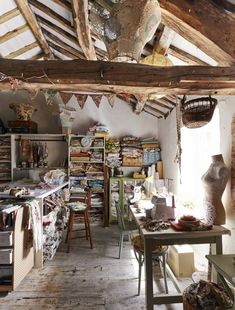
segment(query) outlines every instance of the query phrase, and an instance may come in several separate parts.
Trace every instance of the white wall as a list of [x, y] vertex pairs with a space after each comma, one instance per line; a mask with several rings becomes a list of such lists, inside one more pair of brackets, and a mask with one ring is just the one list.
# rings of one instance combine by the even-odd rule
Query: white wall
[[[162, 157], [164, 165], [164, 176], [167, 178], [173, 178], [172, 189], [176, 194], [178, 193], [179, 177], [179, 170], [178, 166], [174, 161], [175, 156], [176, 152], [176, 120], [175, 111], [173, 111], [169, 117], [165, 120], [159, 120], [159, 138], [162, 148]], [[220, 139], [221, 143], [220, 147], [226, 164], [230, 169], [231, 165], [231, 123], [233, 115], [235, 112], [235, 96], [225, 97], [227, 98], [218, 97], [219, 102], [218, 106], [220, 114]], [[225, 206], [226, 210], [226, 215], [227, 219], [226, 223], [226, 227], [231, 230], [232, 236], [223, 236], [224, 242], [224, 253], [235, 253], [235, 243], [231, 242], [235, 237], [235, 210], [231, 206], [231, 201], [230, 180], [227, 185], [226, 189], [223, 195], [223, 202]]]
[[[132, 112], [132, 108], [122, 101], [117, 99], [112, 109], [105, 96], [103, 98], [99, 108], [97, 108], [94, 102], [89, 97], [83, 109], [81, 109], [74, 96], [69, 101], [68, 106], [74, 107], [77, 112], [77, 116], [74, 122], [73, 129], [73, 133], [86, 134], [87, 130], [97, 122], [101, 122], [107, 126], [110, 132], [110, 136], [116, 136], [121, 137], [128, 134], [140, 137], [146, 137], [153, 136], [157, 138], [158, 134], [158, 119], [144, 112], [138, 115]], [[39, 133], [60, 133], [61, 131], [58, 110], [58, 103], [61, 104], [60, 98], [57, 98], [53, 104], [49, 106], [46, 104], [44, 95], [41, 91], [35, 99], [34, 103], [38, 111], [33, 113], [32, 120], [38, 123], [38, 129]], [[11, 92], [0, 92], [0, 117], [3, 121], [5, 126], [7, 126], [7, 121], [16, 119], [15, 113], [9, 107], [9, 103], [14, 102], [24, 102], [29, 103], [31, 102], [28, 96], [27, 92], [20, 91], [15, 94]]]

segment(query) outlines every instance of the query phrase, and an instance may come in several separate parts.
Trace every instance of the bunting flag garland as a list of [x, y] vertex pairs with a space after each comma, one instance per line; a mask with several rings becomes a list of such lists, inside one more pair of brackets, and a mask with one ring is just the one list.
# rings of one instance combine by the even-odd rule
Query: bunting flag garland
[[39, 89], [31, 89], [29, 90], [28, 91], [28, 95], [30, 100], [33, 101], [34, 101], [37, 96], [39, 92]]
[[110, 95], [106, 95], [107, 99], [109, 103], [112, 108], [114, 107], [114, 105], [116, 98], [116, 94], [112, 94]]
[[69, 101], [73, 95], [73, 93], [69, 93], [61, 92], [59, 93], [63, 103], [66, 105]]
[[47, 106], [48, 105], [52, 105], [52, 104], [54, 100], [56, 95], [57, 95], [57, 91], [53, 90], [45, 90], [44, 93]]
[[74, 94], [77, 100], [77, 102], [79, 105], [82, 110], [86, 102], [88, 95], [80, 94]]
[[122, 93], [118, 94], [119, 98], [123, 100], [124, 101], [125, 101], [130, 104], [131, 103], [132, 95], [127, 93]]
[[102, 96], [103, 95], [90, 95], [95, 104], [96, 104], [97, 108], [99, 108], [101, 102]]

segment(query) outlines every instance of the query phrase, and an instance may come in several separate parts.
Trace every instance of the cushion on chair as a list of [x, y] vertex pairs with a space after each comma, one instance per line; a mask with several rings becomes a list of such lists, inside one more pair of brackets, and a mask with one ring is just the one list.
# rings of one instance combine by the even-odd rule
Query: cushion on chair
[[[138, 236], [133, 237], [131, 241], [133, 246], [136, 251], [144, 253], [144, 242], [143, 238], [139, 235], [136, 235]], [[152, 253], [158, 254], [162, 254], [166, 252], [168, 248], [167, 246], [155, 245], [153, 245], [152, 249]]]
[[76, 212], [83, 211], [87, 208], [87, 205], [85, 203], [78, 201], [74, 201], [76, 202], [72, 202], [65, 204], [68, 206]]

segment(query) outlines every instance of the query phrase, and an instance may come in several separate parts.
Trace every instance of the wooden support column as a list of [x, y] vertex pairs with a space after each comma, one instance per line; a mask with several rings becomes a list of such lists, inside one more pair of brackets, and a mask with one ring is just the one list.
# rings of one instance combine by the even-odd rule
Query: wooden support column
[[94, 47], [92, 42], [89, 24], [88, 13], [88, 0], [72, 0], [71, 4], [72, 6], [73, 15], [75, 27], [76, 28], [77, 38], [82, 49], [85, 55], [88, 60], [97, 60], [97, 59]]

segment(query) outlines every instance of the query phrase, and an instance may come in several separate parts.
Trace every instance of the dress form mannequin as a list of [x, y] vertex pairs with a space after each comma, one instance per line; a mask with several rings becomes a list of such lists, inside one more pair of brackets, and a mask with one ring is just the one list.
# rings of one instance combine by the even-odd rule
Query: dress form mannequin
[[225, 224], [226, 218], [225, 214], [225, 210], [221, 200], [222, 195], [226, 186], [229, 176], [229, 170], [226, 166], [224, 162], [222, 154], [212, 155], [212, 162], [205, 174], [201, 177], [204, 187], [204, 194], [203, 205], [205, 209], [206, 216], [205, 216], [207, 224], [211, 224], [220, 225]]

